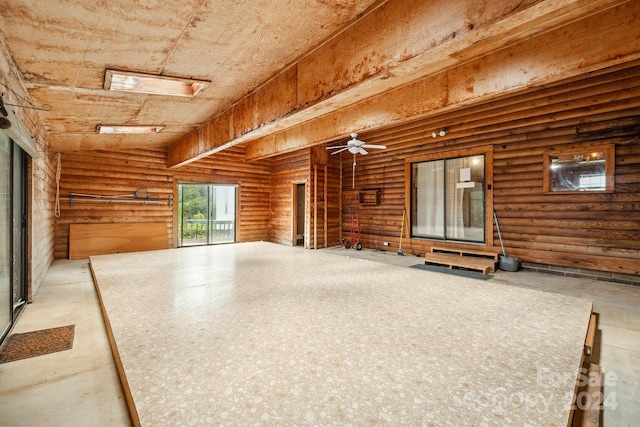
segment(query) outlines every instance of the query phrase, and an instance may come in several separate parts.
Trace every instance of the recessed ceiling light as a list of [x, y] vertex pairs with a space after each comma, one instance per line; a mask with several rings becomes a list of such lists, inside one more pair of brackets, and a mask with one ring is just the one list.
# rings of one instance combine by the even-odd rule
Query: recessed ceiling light
[[206, 87], [211, 81], [162, 76], [124, 71], [120, 71], [107, 69], [105, 75], [104, 90], [120, 91], [162, 95], [192, 97], [196, 95]]
[[117, 134], [126, 133], [133, 134], [154, 133], [158, 133], [165, 126], [138, 126], [104, 125], [97, 125], [97, 132], [101, 134]]

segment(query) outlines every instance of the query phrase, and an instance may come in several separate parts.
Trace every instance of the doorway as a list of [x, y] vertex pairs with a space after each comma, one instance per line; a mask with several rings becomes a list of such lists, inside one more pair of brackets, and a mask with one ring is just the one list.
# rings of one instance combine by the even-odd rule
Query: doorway
[[178, 184], [178, 247], [201, 245], [207, 245], [225, 243], [232, 243], [236, 241], [236, 199], [237, 187], [230, 185], [202, 184]]
[[305, 231], [304, 233], [305, 225], [305, 191], [306, 187], [304, 183], [294, 184], [293, 193], [294, 193], [293, 208], [293, 242], [294, 246], [305, 246]]
[[27, 154], [7, 136], [4, 132], [0, 132], [0, 342], [4, 339], [13, 324], [26, 301], [26, 286], [27, 208]]

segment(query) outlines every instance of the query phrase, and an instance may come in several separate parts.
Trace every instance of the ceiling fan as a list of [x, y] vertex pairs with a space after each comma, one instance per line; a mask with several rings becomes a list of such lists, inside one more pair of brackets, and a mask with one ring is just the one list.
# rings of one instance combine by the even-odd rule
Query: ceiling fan
[[352, 188], [355, 188], [355, 180], [356, 158], [356, 154], [367, 155], [368, 151], [364, 148], [371, 149], [384, 149], [388, 148], [384, 145], [380, 145], [368, 144], [363, 141], [357, 139], [358, 133], [352, 133], [351, 138], [346, 145], [332, 146], [326, 148], [329, 150], [336, 150], [331, 153], [332, 155], [340, 153], [347, 150], [352, 153], [354, 158], [353, 163]]
[[346, 145], [332, 146], [326, 148], [329, 150], [333, 149], [336, 150], [331, 153], [333, 155], [347, 150], [355, 156], [357, 154], [365, 155], [369, 153], [364, 148], [373, 149], [386, 149], [386, 145], [379, 145], [367, 144], [363, 141], [357, 139], [358, 133], [352, 133], [351, 136], [352, 139], [348, 141]]

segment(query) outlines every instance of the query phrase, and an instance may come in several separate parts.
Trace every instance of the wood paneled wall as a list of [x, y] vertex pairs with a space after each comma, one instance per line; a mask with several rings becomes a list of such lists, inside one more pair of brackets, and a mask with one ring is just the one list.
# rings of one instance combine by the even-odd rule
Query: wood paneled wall
[[[295, 184], [305, 184], [305, 216], [308, 216], [311, 209], [309, 180], [310, 176], [310, 149], [305, 149], [271, 158], [271, 227], [269, 240], [273, 242], [288, 245], [294, 245], [293, 224], [293, 205], [295, 198]], [[309, 248], [310, 232], [308, 221], [305, 225], [305, 247]]]
[[340, 245], [340, 195], [340, 159], [334, 156], [330, 156], [325, 147], [311, 147], [310, 180], [310, 202], [311, 210], [309, 218], [312, 238], [310, 248], [323, 248]]
[[166, 154], [158, 151], [144, 150], [132, 150], [130, 151], [103, 151], [62, 153], [61, 162], [60, 197], [69, 197], [70, 193], [101, 195], [110, 195], [133, 194], [138, 188], [147, 188], [149, 195], [158, 196], [161, 201], [158, 206], [142, 203], [103, 203], [85, 202], [76, 197], [71, 206], [69, 201], [60, 201], [61, 215], [56, 220], [56, 258], [68, 258], [69, 223], [165, 222], [169, 225], [168, 239], [169, 247], [173, 247], [172, 230], [172, 211], [167, 202], [168, 196], [173, 196], [173, 182], [172, 173], [165, 168]]
[[[373, 144], [386, 144], [389, 149], [358, 157], [355, 188], [351, 188], [351, 162], [343, 160], [343, 234], [348, 232], [349, 209], [359, 209], [362, 238], [364, 247], [397, 251], [405, 196], [405, 163], [410, 157], [489, 145], [493, 146], [493, 190], [486, 193], [498, 216], [507, 253], [518, 256], [526, 262], [573, 267], [628, 274], [640, 274], [640, 62], [631, 67], [606, 70], [577, 77], [552, 85], [528, 90], [479, 105], [469, 107], [395, 127], [361, 134], [359, 138]], [[615, 143], [615, 189], [613, 193], [573, 194], [551, 194], [543, 191], [543, 152], [604, 143]], [[402, 251], [416, 254], [443, 243], [424, 239], [408, 239], [405, 233]], [[367, 189], [381, 189], [380, 205], [358, 205], [357, 192]], [[487, 240], [487, 249], [499, 252], [499, 242], [494, 226], [494, 235]], [[434, 138], [430, 134], [443, 128], [447, 130], [447, 136]], [[458, 247], [465, 246], [452, 242], [447, 244]], [[391, 246], [383, 246], [383, 242], [390, 242]]]
[[[35, 144], [41, 156], [29, 161], [29, 188], [28, 201], [29, 219], [28, 230], [28, 272], [27, 295], [28, 301], [32, 301], [33, 297], [44, 278], [54, 258], [54, 244], [55, 236], [53, 222], [54, 215], [55, 167], [55, 155], [48, 152], [48, 144], [45, 138], [45, 128], [39, 118], [38, 114], [35, 110], [26, 108], [16, 108], [16, 114], [35, 139]], [[21, 73], [15, 64], [4, 43], [0, 43], [0, 83], [4, 84], [3, 93], [5, 102], [23, 106], [23, 101], [31, 102], [29, 96], [20, 77]]]
[[[176, 196], [177, 182], [203, 182], [234, 183], [239, 185], [239, 241], [268, 240], [287, 245], [293, 244], [293, 196], [296, 183], [305, 183], [306, 247], [323, 247], [338, 244], [340, 237], [349, 238], [349, 214], [358, 210], [362, 243], [367, 248], [397, 251], [405, 201], [406, 159], [436, 152], [463, 151], [482, 146], [493, 147], [493, 189], [486, 194], [499, 216], [506, 251], [528, 262], [640, 275], [640, 87], [640, 62], [624, 68], [604, 70], [543, 87], [530, 89], [485, 103], [460, 109], [391, 128], [360, 134], [361, 139], [373, 144], [386, 144], [388, 149], [357, 157], [355, 185], [352, 189], [352, 155], [327, 156], [322, 147], [302, 150], [254, 163], [244, 162], [244, 148], [232, 148], [181, 168], [167, 170], [165, 153], [145, 150], [63, 153], [60, 195], [68, 196], [69, 192], [104, 194], [125, 194], [145, 187], [164, 202], [160, 206], [138, 205], [76, 204], [73, 208], [63, 201], [61, 217], [55, 223], [55, 257], [67, 258], [68, 223], [134, 221], [166, 221], [169, 226], [168, 245], [174, 246], [174, 213], [166, 204], [167, 196]], [[616, 149], [615, 191], [611, 193], [583, 194], [550, 194], [543, 191], [543, 156], [546, 151], [593, 145], [613, 142]], [[438, 242], [424, 239], [410, 239], [408, 232], [403, 239], [403, 251], [408, 254], [424, 252]], [[380, 190], [380, 203], [362, 206], [357, 195], [364, 190]], [[486, 249], [499, 251], [497, 235], [495, 231], [487, 240]], [[447, 130], [447, 136], [432, 138], [431, 133], [442, 128]], [[447, 242], [450, 246], [464, 247], [461, 243]]]
[[55, 220], [56, 162], [56, 155], [52, 153], [44, 153], [40, 158], [31, 160], [30, 165], [31, 188], [30, 201], [31, 222], [30, 233], [30, 239], [31, 245], [28, 258], [30, 263], [31, 278], [28, 291], [28, 298], [31, 302], [55, 257], [55, 244], [56, 240], [54, 224]]
[[[68, 201], [61, 201], [61, 216], [55, 220], [55, 258], [68, 258], [68, 243], [69, 223], [141, 222], [167, 222], [169, 247], [176, 247], [175, 233], [177, 184], [181, 182], [193, 182], [237, 184], [239, 189], [238, 241], [267, 240], [269, 236], [269, 207], [270, 187], [268, 162], [244, 162], [244, 148], [234, 148], [175, 170], [166, 169], [166, 153], [152, 150], [139, 150], [72, 152], [62, 154], [62, 169], [60, 183], [60, 197], [68, 197], [70, 192], [75, 193], [106, 195], [133, 194], [138, 188], [146, 188], [151, 195], [160, 197], [159, 205], [140, 203], [92, 203], [75, 200], [72, 207]], [[170, 195], [174, 201], [173, 206], [169, 207], [167, 201]]]
[[[222, 184], [238, 184], [238, 225], [236, 238], [238, 242], [269, 240], [271, 184], [270, 177], [270, 161], [245, 162], [245, 152], [243, 147], [233, 147], [171, 171], [175, 181], [186, 183], [191, 182], [208, 182]], [[177, 215], [174, 215], [174, 221], [177, 221]], [[175, 192], [174, 199], [178, 198]], [[177, 185], [173, 188], [177, 191]]]
[[293, 209], [295, 184], [305, 184], [305, 248], [323, 248], [339, 244], [340, 234], [340, 166], [339, 159], [329, 157], [324, 147], [314, 147], [309, 149], [305, 149], [271, 158], [271, 229], [270, 240], [277, 243], [289, 245], [294, 244], [293, 226], [294, 226]]

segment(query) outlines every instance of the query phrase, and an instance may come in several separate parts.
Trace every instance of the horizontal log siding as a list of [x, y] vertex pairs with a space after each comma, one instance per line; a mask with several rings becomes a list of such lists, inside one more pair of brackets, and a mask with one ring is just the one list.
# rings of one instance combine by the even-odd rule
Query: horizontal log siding
[[[305, 217], [309, 218], [311, 206], [310, 174], [310, 149], [305, 149], [271, 158], [271, 226], [269, 240], [276, 243], [293, 246], [293, 218], [294, 184], [306, 184], [305, 199]], [[305, 221], [305, 247], [309, 248], [309, 221]]]
[[[312, 165], [310, 173], [311, 202], [310, 221], [311, 233], [310, 248], [323, 248], [337, 246], [341, 245], [340, 238], [340, 177], [339, 160], [332, 156], [328, 161], [317, 164], [317, 168]], [[314, 196], [314, 187], [317, 191], [317, 200]], [[314, 201], [317, 205], [317, 210], [314, 210]], [[317, 180], [314, 179], [314, 173], [317, 173]], [[316, 239], [313, 238], [315, 232]], [[314, 225], [317, 220], [317, 226]]]
[[338, 158], [327, 158], [326, 153], [322, 152], [320, 156], [314, 154], [315, 147], [277, 156], [270, 159], [271, 165], [271, 226], [270, 241], [287, 245], [293, 245], [293, 193], [295, 184], [305, 184], [305, 248], [321, 248], [338, 245], [340, 241], [340, 164]]
[[158, 195], [161, 199], [160, 205], [156, 206], [134, 203], [116, 203], [112, 204], [75, 201], [71, 207], [68, 201], [60, 201], [61, 215], [55, 222], [56, 237], [55, 246], [55, 258], [68, 258], [69, 223], [151, 222], [166, 222], [169, 228], [168, 237], [169, 247], [172, 247], [172, 210], [167, 205], [167, 197], [173, 194], [171, 174], [165, 169], [166, 153], [148, 150], [132, 150], [130, 151], [101, 151], [61, 153], [62, 166], [60, 184], [60, 197], [68, 197], [70, 193], [105, 195], [132, 194], [139, 188], [147, 188], [150, 195]]
[[[405, 204], [405, 165], [408, 158], [453, 150], [463, 150], [486, 145], [493, 146], [493, 191], [488, 192], [498, 216], [506, 251], [528, 262], [640, 275], [640, 143], [640, 65], [633, 66], [578, 77], [550, 86], [529, 90], [485, 103], [394, 127], [360, 135], [361, 139], [372, 144], [386, 144], [389, 149], [357, 157], [356, 182], [352, 189], [352, 156], [343, 154], [343, 184], [342, 233], [348, 233], [349, 211], [358, 209], [364, 247], [394, 251], [398, 249], [403, 208]], [[615, 192], [590, 194], [550, 194], [543, 191], [543, 155], [544, 151], [613, 143], [616, 149]], [[424, 239], [407, 239], [406, 235], [401, 244], [405, 253], [418, 254], [443, 243]], [[366, 189], [381, 189], [381, 204], [370, 206], [358, 204], [358, 192]], [[499, 251], [499, 240], [494, 226], [494, 235], [488, 239], [486, 250]], [[445, 137], [432, 138], [431, 133], [442, 128], [448, 129]], [[447, 246], [462, 247], [466, 245], [452, 242]]]
[[27, 294], [27, 298], [31, 302], [55, 257], [55, 243], [56, 239], [54, 223], [56, 178], [56, 156], [52, 153], [45, 153], [39, 158], [30, 160], [30, 170], [31, 190], [29, 206], [31, 222], [30, 227], [30, 239], [31, 244], [28, 257], [30, 273]]
[[[77, 193], [105, 195], [132, 194], [139, 188], [147, 188], [150, 195], [160, 196], [160, 205], [156, 206], [140, 203], [93, 203], [76, 201], [72, 208], [68, 201], [61, 201], [61, 216], [55, 220], [55, 258], [68, 258], [69, 223], [141, 222], [167, 222], [169, 247], [175, 247], [177, 242], [174, 233], [177, 185], [179, 181], [194, 182], [239, 184], [238, 241], [263, 240], [268, 239], [269, 219], [269, 208], [268, 203], [270, 192], [268, 162], [245, 163], [243, 148], [235, 148], [198, 161], [182, 168], [171, 170], [166, 168], [166, 153], [152, 150], [133, 150], [78, 152], [61, 153], [62, 169], [60, 184], [60, 197], [68, 197], [70, 192]], [[169, 196], [173, 197], [173, 206], [168, 208], [167, 201]]]
[[[203, 182], [221, 184], [234, 184], [238, 186], [238, 199], [237, 234], [235, 239], [239, 242], [269, 240], [271, 187], [270, 180], [270, 162], [266, 161], [250, 162], [245, 161], [245, 147], [233, 147], [179, 168], [172, 170], [176, 185], [174, 189], [177, 198], [177, 182]], [[174, 218], [174, 223], [177, 231], [177, 211]]]

